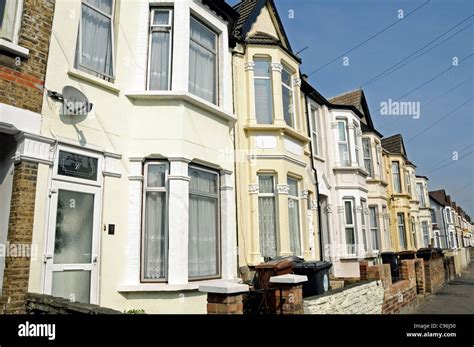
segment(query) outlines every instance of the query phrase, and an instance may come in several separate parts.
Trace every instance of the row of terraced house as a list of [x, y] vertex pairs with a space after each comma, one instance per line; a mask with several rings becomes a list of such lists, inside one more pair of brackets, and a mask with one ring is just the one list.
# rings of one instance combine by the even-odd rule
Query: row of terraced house
[[300, 70], [302, 60], [292, 49], [273, 0], [244, 0], [232, 7], [222, 0], [68, 0], [0, 0], [0, 242], [3, 251], [0, 260], [1, 309], [6, 313], [23, 312], [26, 292], [50, 295], [125, 311], [140, 308], [149, 313], [206, 313], [206, 296], [197, 288], [218, 281], [236, 282], [251, 275], [258, 264], [276, 257], [292, 256], [332, 262], [332, 278], [359, 277], [361, 259], [377, 265], [384, 254], [437, 247], [454, 256], [459, 272], [468, 264], [467, 249], [473, 245], [471, 218], [442, 190], [430, 191], [428, 178], [416, 175], [416, 167], [407, 154], [402, 135], [384, 137], [374, 125], [363, 89], [356, 90], [328, 99], [321, 95]]

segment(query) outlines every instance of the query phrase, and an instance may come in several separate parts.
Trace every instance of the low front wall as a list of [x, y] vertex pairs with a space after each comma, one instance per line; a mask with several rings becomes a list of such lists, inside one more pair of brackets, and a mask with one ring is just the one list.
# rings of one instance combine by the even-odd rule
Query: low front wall
[[381, 314], [384, 295], [384, 289], [381, 281], [363, 281], [344, 288], [332, 291], [320, 296], [310, 297], [304, 299], [304, 314]]
[[446, 275], [444, 262], [445, 262], [443, 258], [432, 259], [424, 262], [425, 278], [426, 289], [427, 293], [434, 294], [442, 288], [446, 282]]

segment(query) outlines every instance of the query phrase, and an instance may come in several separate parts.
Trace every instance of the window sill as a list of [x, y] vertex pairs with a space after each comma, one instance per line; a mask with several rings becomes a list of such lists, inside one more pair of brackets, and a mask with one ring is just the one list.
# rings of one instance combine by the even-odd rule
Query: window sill
[[211, 113], [216, 116], [225, 120], [229, 122], [235, 123], [237, 120], [234, 115], [211, 103], [186, 91], [126, 91], [125, 94], [127, 97], [133, 100], [153, 100], [157, 101], [164, 100], [180, 100], [188, 103], [192, 105], [200, 108]]
[[314, 155], [313, 158], [314, 159], [324, 163], [325, 161], [325, 159], [317, 155]]
[[29, 54], [29, 50], [28, 49], [11, 42], [4, 39], [0, 39], [0, 51], [6, 51], [12, 54], [19, 56], [23, 58], [27, 58]]
[[73, 68], [69, 68], [67, 73], [71, 77], [81, 80], [112, 92], [118, 95], [120, 92], [120, 88], [119, 88], [115, 85], [112, 83], [86, 73], [86, 72], [81, 71]]
[[[207, 280], [197, 281], [190, 282], [186, 284], [175, 285], [171, 285], [167, 283], [144, 283], [124, 285], [120, 285], [118, 288], [118, 293], [151, 292], [167, 292], [190, 291], [197, 291], [200, 285], [211, 284], [217, 281], [221, 282], [223, 279], [215, 279], [211, 280]], [[233, 280], [229, 280], [230, 282]]]
[[287, 125], [264, 124], [248, 124], [244, 126], [244, 130], [257, 131], [266, 131], [270, 132], [281, 131], [285, 134], [293, 138], [302, 141], [305, 145], [305, 143], [309, 143], [311, 139], [305, 135], [301, 132], [292, 128]]
[[333, 171], [338, 172], [336, 171], [349, 172], [353, 172], [355, 171], [365, 177], [369, 174], [365, 171], [365, 170], [360, 167], [351, 167], [335, 166], [334, 168], [333, 166]]

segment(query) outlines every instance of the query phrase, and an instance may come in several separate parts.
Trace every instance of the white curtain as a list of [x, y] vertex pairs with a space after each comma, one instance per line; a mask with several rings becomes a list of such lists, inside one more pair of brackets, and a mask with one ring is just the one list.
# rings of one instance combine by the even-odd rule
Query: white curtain
[[146, 279], [156, 279], [165, 278], [166, 272], [166, 261], [167, 253], [165, 228], [166, 198], [166, 192], [147, 192], [145, 202], [145, 221], [144, 260], [144, 274]]
[[290, 240], [290, 249], [293, 255], [301, 255], [300, 232], [299, 208], [299, 201], [294, 199], [289, 198], [288, 202], [289, 206], [289, 218]]
[[194, 94], [212, 103], [216, 103], [216, 47], [216, 34], [213, 33], [203, 25], [194, 19], [191, 19], [191, 32], [189, 65], [189, 92]]
[[271, 83], [270, 79], [254, 79], [255, 98], [256, 116], [258, 124], [272, 124], [273, 120], [272, 99]]
[[190, 175], [191, 179], [190, 184], [189, 215], [189, 233], [188, 256], [188, 271], [189, 277], [203, 277], [217, 275], [218, 271], [218, 196], [217, 175], [195, 169], [190, 169]]
[[263, 257], [275, 257], [277, 254], [277, 241], [276, 230], [275, 197], [259, 197], [259, 212], [260, 246], [260, 252]]
[[169, 72], [170, 42], [170, 32], [152, 32], [151, 45], [150, 77], [149, 88], [151, 90], [169, 90]]
[[18, 0], [0, 0], [0, 38], [2, 38], [12, 42], [14, 40], [15, 32], [15, 23], [17, 12], [18, 4]]
[[[82, 43], [82, 49], [80, 53], [81, 61], [81, 66], [100, 74], [111, 76], [113, 75], [112, 56], [112, 45], [111, 18], [104, 15], [86, 5], [82, 5], [82, 22], [81, 27]], [[112, 14], [111, 0], [89, 0], [88, 2], [102, 10], [104, 13]]]

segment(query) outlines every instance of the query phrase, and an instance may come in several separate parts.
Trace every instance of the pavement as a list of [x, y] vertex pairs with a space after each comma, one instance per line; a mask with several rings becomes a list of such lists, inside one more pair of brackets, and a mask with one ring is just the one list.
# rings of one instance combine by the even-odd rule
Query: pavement
[[461, 276], [450, 282], [438, 292], [436, 294], [427, 296], [424, 300], [422, 300], [413, 313], [418, 314], [474, 314], [474, 261], [471, 261], [469, 268], [463, 272]]

